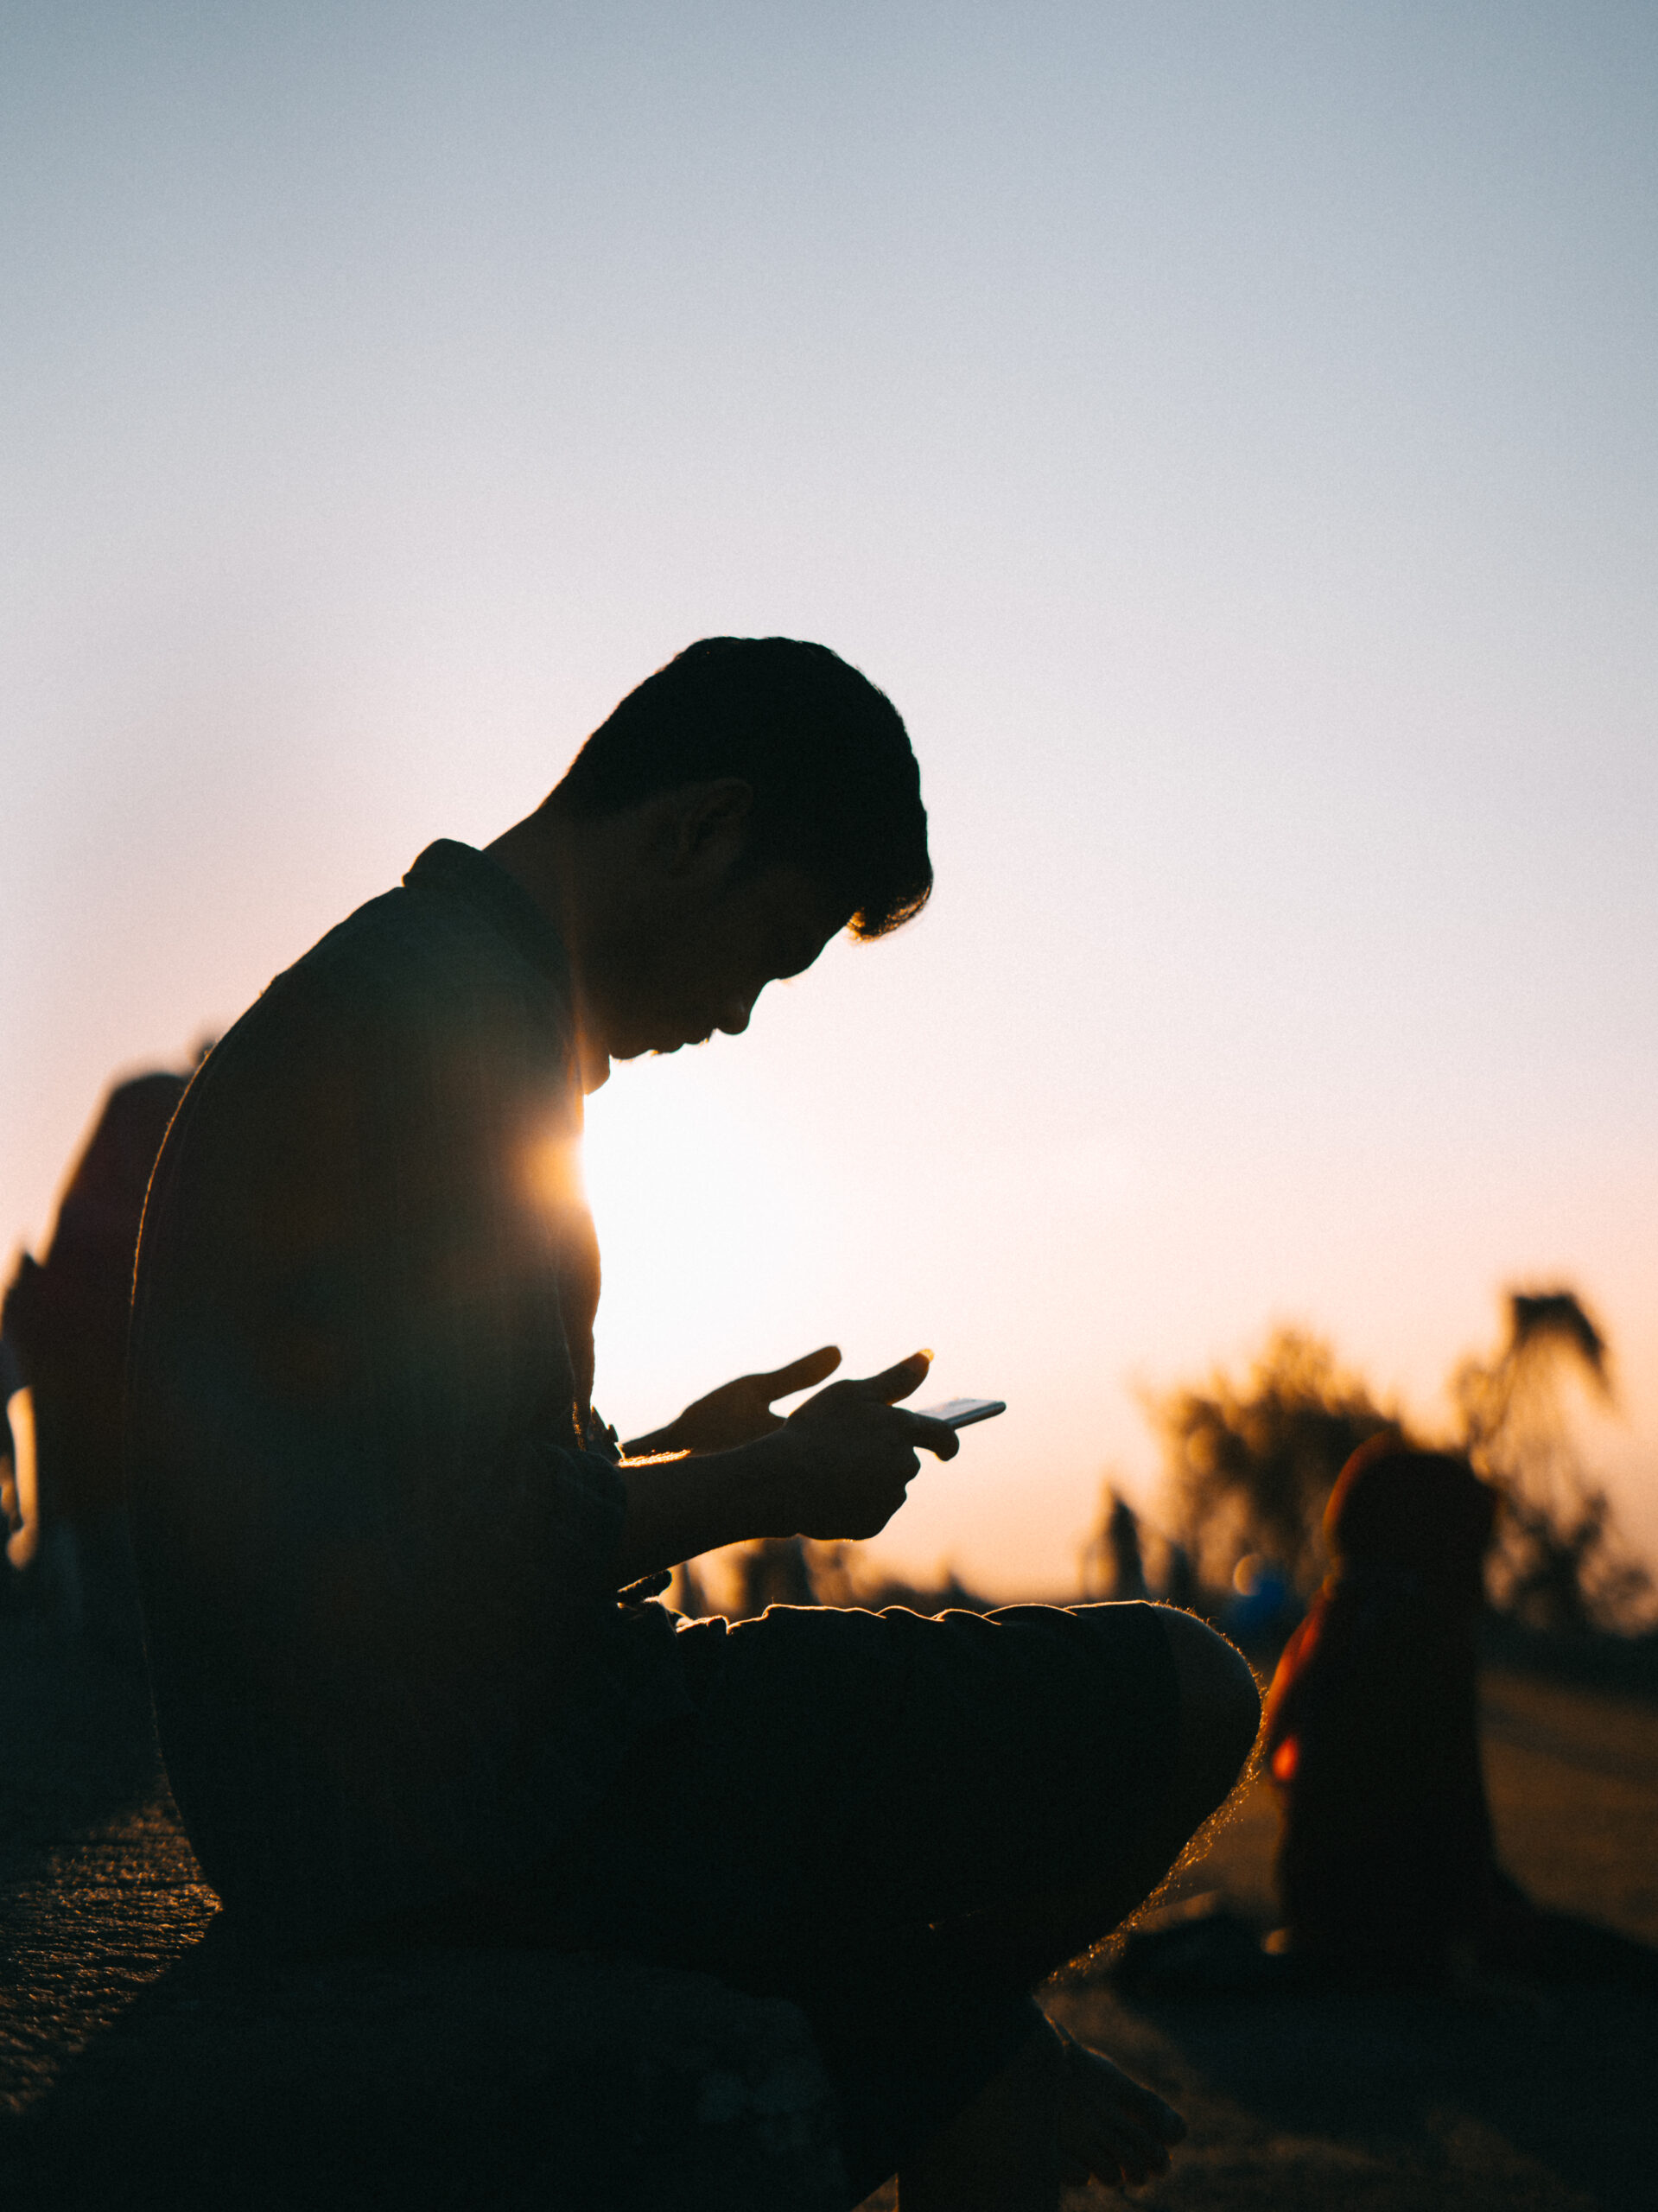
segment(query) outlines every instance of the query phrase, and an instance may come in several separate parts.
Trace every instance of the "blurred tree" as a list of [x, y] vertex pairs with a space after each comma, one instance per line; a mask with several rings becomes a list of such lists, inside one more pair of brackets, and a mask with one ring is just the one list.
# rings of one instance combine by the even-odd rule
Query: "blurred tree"
[[1204, 1585], [1213, 1590], [1229, 1583], [1241, 1560], [1252, 1553], [1274, 1563], [1297, 1591], [1309, 1594], [1325, 1571], [1319, 1522], [1335, 1478], [1354, 1449], [1380, 1430], [1403, 1431], [1399, 1417], [1378, 1406], [1363, 1381], [1337, 1369], [1328, 1344], [1300, 1330], [1274, 1332], [1242, 1386], [1217, 1372], [1206, 1389], [1181, 1389], [1149, 1402], [1149, 1414], [1162, 1436], [1176, 1531]]
[[1540, 1292], [1509, 1292], [1506, 1337], [1492, 1359], [1465, 1359], [1452, 1378], [1452, 1391], [1461, 1418], [1464, 1446], [1477, 1470], [1502, 1488], [1506, 1500], [1490, 1573], [1492, 1603], [1529, 1626], [1556, 1634], [1580, 1635], [1631, 1625], [1653, 1586], [1647, 1571], [1629, 1557], [1615, 1529], [1607, 1494], [1587, 1478], [1562, 1403], [1562, 1384], [1575, 1377], [1592, 1399], [1610, 1405], [1613, 1397], [1609, 1346], [1602, 1332], [1572, 1289], [1559, 1287]]

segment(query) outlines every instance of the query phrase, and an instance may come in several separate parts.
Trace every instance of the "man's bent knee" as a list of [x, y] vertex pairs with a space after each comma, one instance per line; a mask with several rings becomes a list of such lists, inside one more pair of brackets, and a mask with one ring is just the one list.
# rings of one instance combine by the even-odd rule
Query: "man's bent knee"
[[1174, 1662], [1180, 1702], [1179, 1741], [1173, 1781], [1174, 1795], [1181, 1814], [1195, 1827], [1227, 1797], [1248, 1759], [1260, 1726], [1261, 1698], [1248, 1662], [1225, 1637], [1193, 1616], [1171, 1607], [1158, 1607], [1158, 1617]]

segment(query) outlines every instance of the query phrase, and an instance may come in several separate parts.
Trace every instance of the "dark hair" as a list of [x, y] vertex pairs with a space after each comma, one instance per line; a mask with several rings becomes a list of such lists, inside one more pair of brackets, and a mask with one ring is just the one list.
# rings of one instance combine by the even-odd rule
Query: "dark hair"
[[784, 638], [708, 638], [692, 644], [628, 694], [588, 741], [546, 804], [576, 819], [614, 813], [686, 784], [729, 776], [746, 781], [754, 794], [745, 873], [781, 863], [799, 865], [845, 906], [855, 936], [870, 939], [890, 932], [920, 911], [933, 884], [918, 771], [902, 720], [886, 696], [826, 646]]

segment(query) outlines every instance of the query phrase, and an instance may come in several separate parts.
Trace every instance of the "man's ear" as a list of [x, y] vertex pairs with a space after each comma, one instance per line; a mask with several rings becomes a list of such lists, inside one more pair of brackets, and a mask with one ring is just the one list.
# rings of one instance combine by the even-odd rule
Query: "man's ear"
[[746, 844], [753, 807], [753, 788], [741, 779], [727, 778], [683, 787], [670, 795], [663, 828], [662, 856], [670, 874], [723, 879], [735, 864]]

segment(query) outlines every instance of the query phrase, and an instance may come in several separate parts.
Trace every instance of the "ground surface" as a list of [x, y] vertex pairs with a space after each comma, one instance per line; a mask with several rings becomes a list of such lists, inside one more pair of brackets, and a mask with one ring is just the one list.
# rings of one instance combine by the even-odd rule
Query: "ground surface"
[[[1185, 2111], [1193, 2131], [1172, 2174], [1144, 2199], [1159, 2206], [1270, 2212], [1654, 2212], [1658, 2206], [1658, 2001], [1597, 1993], [1514, 1993], [1484, 2007], [1346, 1996], [1127, 2005], [1099, 1981], [1081, 1980], [1051, 1993], [1056, 2015], [1147, 2078]], [[0, 1628], [0, 2126], [45, 2094], [71, 2059], [202, 1937], [214, 1910], [158, 1783], [137, 1687], [115, 1669], [63, 1655]], [[1658, 1707], [1497, 1673], [1486, 1684], [1487, 1761], [1500, 1840], [1509, 1866], [1538, 1897], [1658, 1942]], [[1222, 1889], [1240, 1909], [1269, 1923], [1273, 1808], [1256, 1788], [1178, 1889]]]

